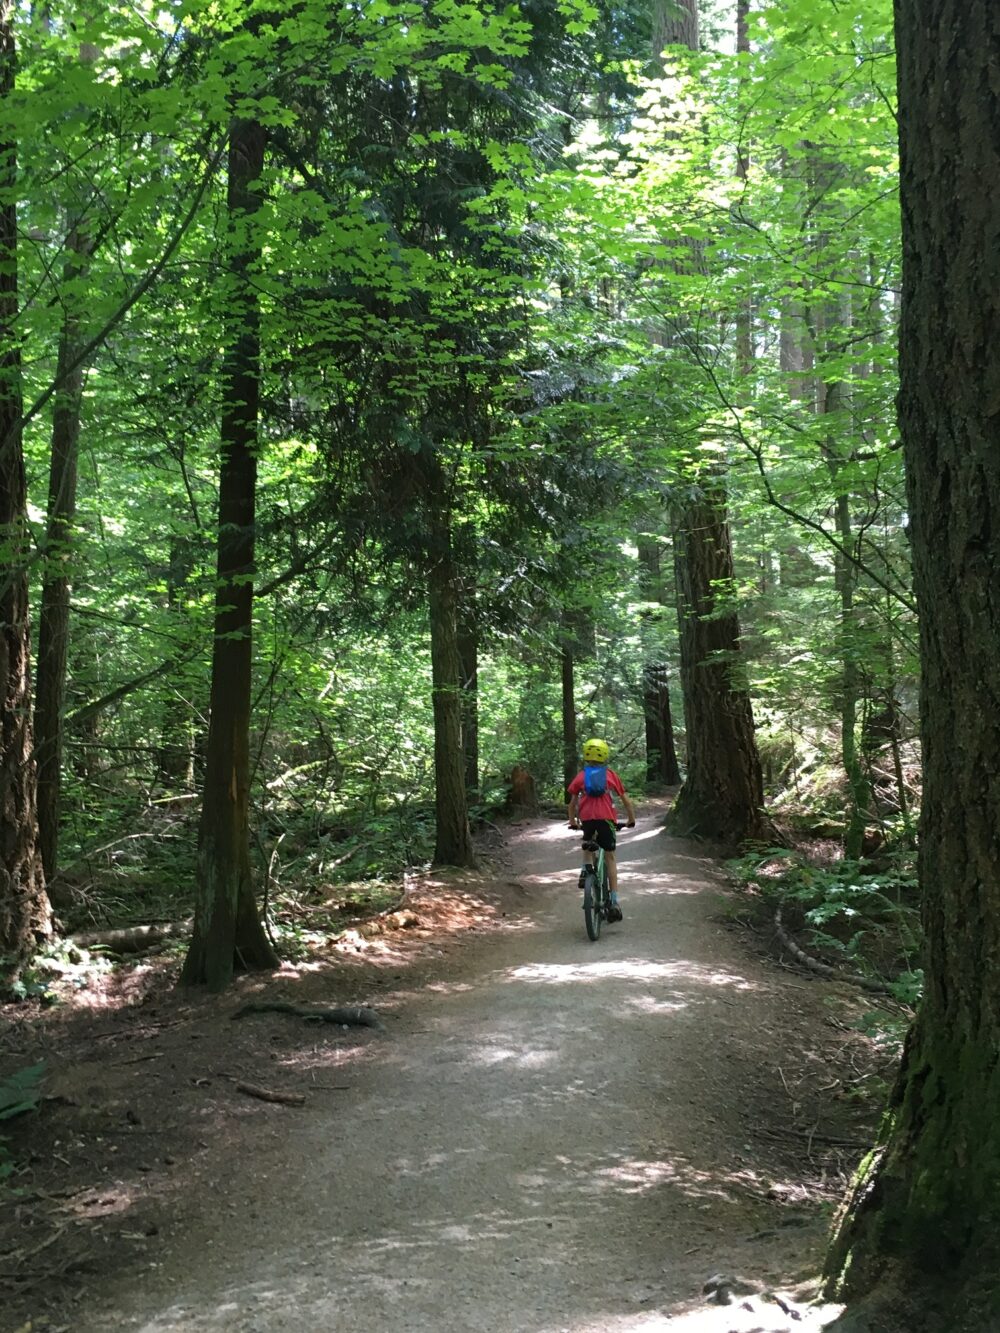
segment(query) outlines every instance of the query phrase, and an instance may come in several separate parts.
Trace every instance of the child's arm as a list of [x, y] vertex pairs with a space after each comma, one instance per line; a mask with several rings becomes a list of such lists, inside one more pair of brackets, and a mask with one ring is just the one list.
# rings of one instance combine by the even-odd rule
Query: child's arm
[[622, 802], [625, 808], [628, 818], [628, 827], [634, 827], [636, 820], [635, 809], [628, 795], [622, 792]]
[[578, 823], [579, 794], [575, 793], [571, 798], [567, 810], [569, 826], [575, 829]]

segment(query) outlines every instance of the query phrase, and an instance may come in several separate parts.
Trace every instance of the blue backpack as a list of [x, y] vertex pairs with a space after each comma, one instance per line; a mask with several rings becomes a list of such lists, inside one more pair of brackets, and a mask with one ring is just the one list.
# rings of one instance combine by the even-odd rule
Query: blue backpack
[[607, 764], [584, 764], [584, 789], [587, 796], [598, 797], [605, 794], [607, 790]]

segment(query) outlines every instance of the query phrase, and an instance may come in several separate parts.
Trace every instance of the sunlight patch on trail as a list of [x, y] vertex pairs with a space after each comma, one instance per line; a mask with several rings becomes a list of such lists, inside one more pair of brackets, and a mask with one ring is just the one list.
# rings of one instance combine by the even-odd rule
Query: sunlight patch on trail
[[564, 984], [577, 981], [601, 981], [611, 978], [632, 981], [686, 981], [707, 987], [730, 987], [743, 992], [759, 990], [756, 984], [737, 974], [688, 961], [662, 962], [640, 959], [602, 959], [590, 963], [578, 962], [565, 964], [549, 963], [536, 963], [523, 965], [510, 970], [507, 975], [510, 980], [542, 984]]
[[669, 1185], [676, 1188], [687, 1198], [698, 1200], [717, 1200], [727, 1203], [735, 1202], [738, 1196], [748, 1193], [756, 1195], [762, 1192], [764, 1185], [756, 1173], [748, 1170], [710, 1172], [695, 1168], [683, 1159], [653, 1159], [625, 1158], [595, 1171], [595, 1178], [603, 1181], [619, 1192], [627, 1194], [646, 1193]]
[[825, 1305], [813, 1308], [795, 1309], [794, 1322], [772, 1302], [761, 1303], [755, 1300], [749, 1310], [738, 1306], [699, 1308], [675, 1313], [668, 1309], [632, 1314], [614, 1314], [607, 1312], [570, 1324], [551, 1325], [538, 1329], [536, 1333], [792, 1333], [818, 1333], [829, 1326], [842, 1310], [841, 1306]]

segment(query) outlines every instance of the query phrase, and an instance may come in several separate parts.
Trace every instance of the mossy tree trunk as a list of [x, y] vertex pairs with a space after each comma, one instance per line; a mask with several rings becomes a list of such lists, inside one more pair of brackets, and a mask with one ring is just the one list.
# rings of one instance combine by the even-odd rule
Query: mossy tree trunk
[[217, 581], [209, 731], [198, 852], [196, 905], [193, 937], [183, 969], [182, 982], [222, 990], [237, 969], [271, 969], [280, 962], [265, 933], [255, 902], [249, 852], [250, 727], [252, 674], [252, 631], [257, 431], [259, 396], [259, 307], [251, 275], [261, 252], [252, 238], [252, 217], [261, 204], [257, 186], [264, 167], [266, 131], [255, 121], [236, 120], [230, 132], [227, 204], [232, 231], [229, 298], [230, 308], [222, 418]]
[[979, 1331], [1000, 1327], [1000, 880], [1000, 582], [1000, 246], [1000, 192], [996, 188], [1000, 124], [995, 74], [1000, 60], [1000, 8], [991, 0], [897, 0], [903, 237], [900, 417], [907, 472], [915, 585], [920, 608], [921, 720], [925, 774], [918, 857], [925, 935], [925, 997], [906, 1047], [879, 1151], [860, 1184], [829, 1257], [832, 1280], [849, 1302], [843, 1329], [865, 1326], [893, 1281], [909, 1291], [907, 1333]]
[[[30, 707], [27, 494], [21, 430], [22, 406], [21, 363], [18, 339], [17, 224], [17, 164], [15, 142], [10, 138], [0, 139], [0, 688], [3, 692], [0, 730], [0, 972], [12, 973], [51, 932], [51, 915], [38, 846], [35, 763], [33, 757]], [[13, 0], [0, 0], [0, 101], [13, 93], [16, 58], [13, 27], [15, 12]]]

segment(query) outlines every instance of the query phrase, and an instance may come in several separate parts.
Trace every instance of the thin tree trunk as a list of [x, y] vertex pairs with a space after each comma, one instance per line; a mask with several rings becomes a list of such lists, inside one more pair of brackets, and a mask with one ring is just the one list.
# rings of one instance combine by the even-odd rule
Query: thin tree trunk
[[[84, 368], [77, 360], [83, 340], [77, 302], [67, 296], [57, 361], [58, 388], [54, 404], [43, 583], [39, 624], [39, 645], [36, 675], [35, 736], [38, 771], [38, 815], [41, 854], [47, 881], [52, 882], [57, 870], [65, 699], [69, 642], [74, 519], [76, 511], [78, 458]], [[67, 236], [66, 280], [78, 279], [85, 274], [91, 242], [84, 225], [78, 223]]]
[[181, 979], [186, 984], [206, 984], [215, 991], [226, 987], [235, 969], [271, 969], [279, 962], [261, 923], [254, 895], [249, 852], [250, 723], [252, 675], [252, 630], [257, 430], [259, 394], [259, 308], [251, 271], [261, 252], [251, 239], [248, 223], [261, 204], [257, 184], [263, 170], [266, 134], [258, 122], [237, 120], [230, 129], [228, 207], [233, 237], [231, 315], [224, 380], [216, 604], [209, 733], [199, 842], [194, 932]]
[[[33, 757], [30, 706], [30, 650], [26, 481], [21, 436], [22, 399], [20, 350], [18, 342], [17, 225], [17, 166], [15, 141], [0, 139], [0, 687], [3, 691], [0, 739], [0, 956], [4, 974], [14, 972], [51, 933], [52, 923], [38, 843], [35, 766]], [[13, 27], [15, 11], [13, 0], [0, 0], [0, 101], [8, 102], [14, 88], [16, 54]]]
[[478, 637], [475, 606], [469, 604], [468, 593], [462, 600], [462, 610], [459, 616], [458, 647], [460, 666], [462, 717], [462, 742], [465, 771], [465, 784], [468, 800], [478, 801], [480, 783], [478, 733]]
[[644, 703], [647, 769], [647, 781], [652, 784], [679, 785], [682, 780], [674, 742], [667, 667], [661, 664], [650, 664], [644, 670]]
[[[194, 783], [194, 761], [195, 739], [191, 704], [175, 689], [171, 689], [164, 700], [157, 763], [158, 775], [169, 791], [189, 789]], [[167, 608], [177, 616], [180, 634], [189, 638], [189, 625], [183, 614], [178, 615], [178, 601], [191, 571], [191, 560], [188, 546], [176, 533], [171, 538], [167, 579]]]
[[[861, 856], [866, 814], [870, 801], [870, 789], [858, 754], [857, 737], [858, 706], [861, 694], [861, 675], [858, 658], [856, 593], [858, 577], [856, 565], [838, 550], [835, 559], [835, 580], [839, 601], [841, 755], [848, 788], [847, 824], [844, 841], [844, 856], [855, 861]], [[840, 478], [845, 467], [838, 454], [837, 438], [839, 427], [847, 424], [836, 419], [844, 387], [839, 383], [825, 385], [823, 411], [831, 420], [830, 436], [826, 450], [829, 469], [837, 491], [835, 502], [835, 520], [840, 547], [849, 552], [853, 544], [850, 497]]]
[[578, 770], [578, 749], [575, 702], [575, 676], [573, 652], [570, 646], [564, 645], [561, 654], [561, 687], [564, 788], [568, 786]]

